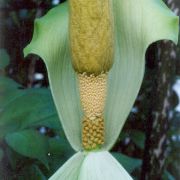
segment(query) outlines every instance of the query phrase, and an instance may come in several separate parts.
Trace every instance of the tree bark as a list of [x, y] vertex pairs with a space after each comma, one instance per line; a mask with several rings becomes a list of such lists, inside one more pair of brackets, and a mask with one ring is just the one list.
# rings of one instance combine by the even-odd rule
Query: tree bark
[[[172, 107], [170, 101], [170, 97], [172, 94], [172, 87], [173, 79], [177, 73], [176, 68], [176, 49], [174, 44], [170, 42], [165, 42], [154, 44], [149, 50], [147, 54], [147, 61], [151, 61], [151, 66], [153, 66], [153, 72], [150, 77], [151, 83], [150, 87], [152, 91], [146, 96], [151, 98], [148, 101], [149, 113], [148, 111], [146, 126], [146, 138], [144, 154], [142, 169], [141, 178], [143, 180], [157, 180], [162, 179], [163, 172], [165, 167], [165, 161], [168, 155], [167, 150], [167, 134], [169, 127], [169, 123], [171, 119], [171, 115]], [[177, 14], [179, 11], [180, 4], [179, 0], [171, 0], [169, 5]], [[155, 57], [152, 57], [152, 53], [156, 53]]]

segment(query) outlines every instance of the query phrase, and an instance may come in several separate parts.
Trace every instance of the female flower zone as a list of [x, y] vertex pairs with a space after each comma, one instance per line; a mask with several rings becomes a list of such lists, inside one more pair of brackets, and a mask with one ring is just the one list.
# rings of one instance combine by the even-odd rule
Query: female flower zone
[[34, 34], [31, 43], [24, 49], [25, 55], [32, 53], [39, 55], [44, 61], [47, 68], [51, 90], [58, 114], [68, 140], [73, 148], [77, 153], [64, 164], [50, 179], [55, 180], [117, 180], [132, 179], [126, 171], [113, 157], [109, 152], [118, 137], [124, 123], [131, 109], [141, 85], [143, 77], [145, 63], [144, 59], [146, 50], [149, 45], [157, 40], [168, 39], [177, 43], [178, 37], [178, 17], [173, 14], [161, 0], [69, 0], [69, 2], [63, 3], [49, 11], [45, 16], [35, 21]]

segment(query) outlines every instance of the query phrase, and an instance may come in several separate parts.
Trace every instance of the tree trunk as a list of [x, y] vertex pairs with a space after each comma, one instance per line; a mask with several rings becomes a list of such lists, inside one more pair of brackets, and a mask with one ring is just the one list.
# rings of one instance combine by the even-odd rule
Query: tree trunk
[[[165, 165], [165, 161], [167, 156], [167, 134], [169, 127], [169, 123], [171, 119], [171, 113], [172, 107], [170, 101], [170, 97], [172, 94], [172, 87], [173, 79], [176, 73], [176, 53], [175, 46], [172, 42], [164, 42], [153, 45], [149, 50], [147, 54], [147, 61], [150, 61], [153, 65], [153, 72], [151, 75], [151, 91], [148, 95], [149, 99], [148, 102], [150, 107], [149, 112], [147, 116], [146, 129], [146, 138], [144, 154], [142, 169], [141, 178], [143, 180], [155, 180], [162, 179], [162, 177]], [[173, 10], [177, 13], [179, 12], [178, 7], [180, 7], [180, 3], [179, 0], [171, 0], [170, 3], [170, 7], [173, 7]], [[152, 57], [152, 53], [156, 53], [156, 57]]]

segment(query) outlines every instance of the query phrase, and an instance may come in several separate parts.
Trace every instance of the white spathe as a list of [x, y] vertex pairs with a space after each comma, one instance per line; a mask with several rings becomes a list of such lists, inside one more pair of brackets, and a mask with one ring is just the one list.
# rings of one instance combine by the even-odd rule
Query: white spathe
[[98, 152], [93, 152], [89, 153], [83, 162], [78, 180], [132, 180], [131, 176], [130, 176], [117, 160], [107, 151], [102, 151]]
[[[142, 82], [144, 74], [145, 62], [144, 60], [147, 47], [153, 42], [163, 39], [169, 39], [177, 43], [178, 39], [178, 25], [179, 21], [178, 17], [173, 14], [163, 2], [162, 0], [111, 0], [113, 8], [114, 24], [114, 33], [115, 45], [114, 64], [108, 75], [108, 82], [106, 103], [104, 112], [105, 124], [105, 143], [102, 148], [105, 150], [110, 150], [116, 141], [136, 98]], [[32, 53], [39, 55], [44, 61], [47, 68], [50, 86], [57, 111], [67, 138], [75, 152], [83, 150], [81, 139], [81, 122], [83, 115], [80, 101], [78, 84], [76, 74], [72, 67], [69, 43], [69, 13], [68, 2], [59, 5], [51, 10], [43, 17], [35, 21], [33, 38], [30, 44], [24, 50], [25, 55]]]

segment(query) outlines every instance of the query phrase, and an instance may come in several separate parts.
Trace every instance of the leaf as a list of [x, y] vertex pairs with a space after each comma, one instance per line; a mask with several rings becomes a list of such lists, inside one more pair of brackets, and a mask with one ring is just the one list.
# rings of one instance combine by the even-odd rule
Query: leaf
[[[59, 120], [57, 113], [51, 114], [48, 115], [48, 112], [47, 115], [46, 115], [43, 116], [38, 119], [39, 118], [34, 119], [32, 118], [28, 118], [30, 119], [26, 122], [27, 121], [24, 121], [22, 126], [26, 128], [29, 127], [40, 127], [44, 126], [54, 130], [55, 131], [57, 131], [59, 133], [64, 134]], [[33, 113], [36, 114], [36, 113], [37, 112]]]
[[42, 135], [37, 132], [38, 131], [32, 130], [25, 130], [23, 131], [17, 132], [10, 134], [8, 134], [5, 138], [6, 141], [9, 146], [15, 151], [22, 155], [26, 156], [30, 158], [34, 158], [40, 160], [47, 168], [48, 166], [47, 154], [48, 152], [48, 143], [46, 138]]
[[[1, 78], [0, 85], [4, 90], [1, 89], [2, 95], [4, 98], [1, 102], [0, 109], [1, 107], [0, 118], [1, 118], [0, 125], [0, 137], [2, 137], [6, 134], [20, 129], [24, 129], [30, 127], [46, 126], [47, 127], [52, 128], [59, 131], [61, 130], [60, 122], [58, 121], [58, 117], [52, 99], [49, 89], [39, 88], [41, 89], [18, 89], [19, 85], [13, 81], [7, 78]], [[5, 91], [4, 93], [2, 92]]]
[[110, 153], [106, 151], [101, 151], [103, 152], [92, 152], [87, 155], [82, 164], [80, 174], [78, 180], [115, 180], [119, 179], [126, 180], [132, 180], [132, 179], [128, 173], [126, 171], [118, 162]]
[[69, 144], [67, 140], [61, 137], [57, 137], [55, 138], [49, 138], [49, 147], [50, 145], [49, 150], [50, 154], [53, 155], [53, 154], [56, 155], [60, 155], [67, 156], [67, 157], [71, 155], [72, 155], [73, 152], [72, 149]]
[[145, 134], [143, 132], [136, 130], [132, 130], [130, 134], [130, 136], [132, 140], [139, 148], [144, 149], [145, 141]]
[[0, 49], [0, 69], [3, 69], [9, 64], [10, 60], [9, 56], [5, 49]]
[[[148, 46], [153, 42], [162, 39], [170, 39], [177, 43], [178, 33], [178, 17], [173, 14], [165, 5], [161, 0], [113, 0], [114, 27], [115, 29], [115, 47], [114, 64], [109, 73], [107, 95], [105, 111], [105, 142], [103, 149], [108, 150], [112, 147], [116, 140], [132, 107], [141, 85], [144, 73], [145, 53]], [[30, 44], [24, 50], [25, 55], [32, 53], [39, 55], [45, 62], [48, 72], [51, 89], [57, 110], [67, 137], [70, 143], [75, 150], [78, 151], [82, 149], [81, 140], [81, 126], [82, 112], [80, 104], [79, 91], [77, 87], [77, 82], [76, 75], [72, 68], [70, 54], [68, 28], [68, 13], [67, 3], [64, 3], [49, 11], [49, 13], [42, 18], [35, 21], [35, 26], [33, 38]]]
[[0, 103], [1, 101], [0, 105], [0, 109], [1, 109], [10, 101], [15, 97], [13, 96], [17, 96], [18, 95], [20, 91], [19, 91], [18, 87], [20, 87], [20, 85], [16, 83], [16, 82], [9, 78], [2, 76], [0, 76]]
[[85, 157], [84, 153], [80, 152], [77, 153], [70, 158], [66, 163], [53, 174], [54, 175], [50, 177], [49, 180], [60, 180], [58, 179], [65, 180], [79, 180], [79, 174], [81, 169], [81, 165]]
[[50, 155], [49, 158], [49, 165], [51, 172], [50, 170], [50, 175], [62, 165], [73, 153], [72, 149], [69, 144], [67, 140], [65, 138], [59, 137], [55, 137], [57, 138], [49, 138], [49, 151], [48, 151]]
[[117, 153], [113, 152], [112, 154], [116, 159], [117, 160], [121, 163], [124, 168], [130, 173], [132, 173], [135, 169], [140, 167], [142, 163], [142, 160], [136, 158], [132, 158], [121, 153]]
[[[25, 116], [29, 116], [35, 110], [39, 108], [41, 108], [49, 103], [50, 97], [49, 98], [46, 90], [42, 91], [44, 90], [36, 90], [30, 89], [32, 90], [26, 90], [26, 92], [23, 92], [16, 97], [16, 100], [14, 96], [14, 100], [13, 100], [6, 105], [0, 115], [2, 121], [0, 121], [0, 125], [6, 122], [6, 123], [12, 121], [12, 119], [16, 120], [18, 118], [22, 120], [23, 120], [23, 117], [28, 118]], [[44, 92], [47, 95], [43, 95]]]

